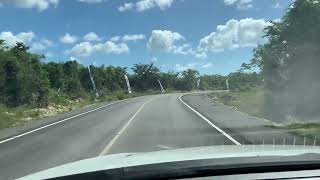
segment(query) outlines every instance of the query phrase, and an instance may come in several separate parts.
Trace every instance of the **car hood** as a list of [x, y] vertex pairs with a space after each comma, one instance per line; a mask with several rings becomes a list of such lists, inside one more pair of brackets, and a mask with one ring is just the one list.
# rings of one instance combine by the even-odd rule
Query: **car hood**
[[90, 172], [137, 166], [173, 162], [177, 162], [195, 160], [217, 159], [216, 160], [228, 158], [241, 157], [252, 157], [275, 156], [294, 156], [306, 154], [315, 154], [320, 155], [320, 151], [319, 147], [297, 146], [281, 146], [259, 145], [246, 145], [237, 146], [231, 145], [229, 146], [213, 146], [203, 147], [187, 148], [140, 153], [127, 153], [115, 154], [100, 156], [71, 163], [56, 167], [20, 178], [22, 180], [45, 179]]

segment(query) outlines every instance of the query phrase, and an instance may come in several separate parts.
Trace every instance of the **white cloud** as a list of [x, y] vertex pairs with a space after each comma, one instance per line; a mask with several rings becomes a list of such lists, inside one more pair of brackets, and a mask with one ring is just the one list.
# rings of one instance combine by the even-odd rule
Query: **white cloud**
[[201, 67], [204, 68], [208, 68], [213, 66], [213, 63], [209, 62], [208, 63], [202, 64]]
[[165, 52], [170, 53], [182, 55], [191, 55], [197, 58], [205, 58], [207, 57], [205, 53], [203, 52], [199, 52], [195, 50], [194, 49], [191, 44], [187, 43], [180, 44], [182, 43], [179, 43], [185, 41], [185, 37], [178, 33], [179, 32], [174, 32], [167, 30], [153, 30], [147, 44], [147, 47], [152, 50], [156, 50]]
[[78, 38], [75, 36], [71, 35], [68, 33], [66, 33], [62, 38], [61, 36], [60, 41], [63, 43], [68, 44], [72, 44], [76, 42], [77, 42]]
[[129, 41], [134, 41], [141, 40], [145, 39], [145, 35], [141, 34], [127, 34], [129, 35], [125, 35], [122, 37], [122, 41], [126, 41], [124, 42]]
[[101, 39], [96, 33], [92, 32], [91, 32], [87, 34], [82, 38], [86, 41], [100, 41]]
[[41, 39], [42, 40], [34, 41], [37, 40], [36, 36], [34, 32], [21, 32], [17, 34], [16, 35], [9, 31], [5, 31], [0, 33], [0, 39], [5, 40], [5, 43], [9, 46], [13, 46], [17, 43], [20, 42], [30, 46], [30, 50], [33, 51], [41, 51], [53, 46], [54, 46], [54, 43], [51, 41], [45, 38]]
[[133, 9], [139, 12], [143, 12], [143, 11], [151, 9], [157, 7], [161, 9], [162, 10], [164, 10], [171, 7], [174, 1], [175, 0], [140, 0], [135, 3], [126, 3], [118, 8], [119, 11], [121, 12], [129, 10], [133, 10]]
[[91, 4], [104, 2], [103, 1], [103, 0], [77, 0], [80, 2]]
[[213, 63], [209, 62], [205, 63], [201, 63], [193, 62], [192, 63], [184, 64], [176, 64], [175, 66], [178, 71], [183, 71], [189, 69], [207, 68], [209, 68], [213, 66]]
[[199, 52], [210, 52], [208, 51], [216, 52], [223, 51], [226, 49], [233, 49], [247, 47], [255, 47], [259, 43], [263, 43], [267, 40], [263, 38], [264, 32], [264, 28], [271, 24], [262, 19], [254, 19], [249, 18], [243, 19], [238, 21], [233, 19], [228, 21], [225, 25], [221, 25], [217, 26], [216, 32], [213, 32], [209, 35], [200, 40], [198, 48]]
[[194, 55], [196, 58], [203, 59], [207, 58], [207, 53], [205, 52], [198, 52]]
[[11, 32], [9, 31], [5, 31], [0, 33], [0, 39], [5, 40], [6, 44], [10, 46], [14, 46], [17, 42], [25, 43], [25, 44], [29, 43], [34, 39], [35, 35], [33, 32], [22, 32], [15, 35]]
[[123, 36], [114, 36], [110, 38], [110, 41], [114, 42], [123, 41], [123, 42], [134, 41], [142, 40], [146, 38], [145, 35], [141, 34], [127, 34]]
[[225, 4], [230, 6], [231, 5], [237, 5], [235, 6], [239, 9], [248, 9], [253, 7], [252, 2], [254, 0], [224, 0], [224, 2]]
[[181, 64], [177, 64], [175, 65], [177, 70], [179, 71], [183, 71], [189, 69], [194, 69], [197, 65], [198, 67], [198, 63], [190, 63], [188, 64], [183, 65]]
[[250, 47], [255, 47], [259, 43], [263, 43], [267, 40], [263, 38], [264, 32], [264, 28], [271, 24], [262, 19], [258, 19], [246, 18], [248, 19], [236, 20], [233, 19], [228, 21], [225, 25], [219, 25], [216, 29], [216, 31], [205, 37], [200, 40], [199, 44], [197, 49], [194, 49], [191, 44], [184, 42], [186, 38], [179, 33], [166, 30], [153, 30], [147, 44], [147, 47], [152, 50], [156, 50], [165, 52], [170, 53], [184, 55], [190, 55], [196, 58], [207, 58], [207, 52], [216, 52], [223, 51], [227, 49], [232, 49]]
[[74, 46], [71, 50], [67, 50], [67, 53], [71, 55], [71, 56], [84, 57], [90, 56], [93, 52], [93, 45], [89, 42], [83, 42], [81, 43], [80, 43]]
[[97, 44], [94, 46], [97, 51], [99, 51], [109, 54], [117, 54], [128, 53], [130, 51], [127, 45], [128, 44], [122, 43], [116, 44], [116, 43], [109, 41], [105, 42], [107, 43], [101, 44], [102, 43]]
[[72, 56], [79, 57], [86, 57], [90, 56], [94, 53], [99, 53], [114, 54], [118, 54], [127, 53], [130, 51], [128, 47], [125, 43], [121, 43], [117, 44], [113, 42], [109, 41], [105, 42], [107, 43], [101, 43], [93, 44], [89, 42], [82, 42], [74, 46], [71, 50], [67, 50], [66, 53]]
[[40, 11], [42, 11], [47, 9], [51, 6], [56, 6], [59, 2], [59, 0], [0, 0], [0, 5], [13, 5], [22, 8], [36, 8]]
[[191, 45], [189, 44], [183, 44], [179, 46], [174, 46], [173, 51], [174, 54], [178, 54], [185, 55], [193, 54], [195, 53]]
[[134, 4], [132, 3], [125, 3], [125, 4], [119, 7], [118, 8], [119, 11], [121, 12], [133, 9], [134, 8]]
[[119, 36], [114, 36], [112, 37], [111, 37], [110, 41], [116, 42], [120, 40], [122, 38]]
[[54, 45], [54, 43], [50, 40], [46, 39], [42, 39], [41, 41], [44, 45], [49, 47]]
[[32, 43], [31, 48], [32, 51], [41, 51], [47, 49], [48, 47], [52, 47], [54, 44], [53, 42], [47, 39], [42, 39], [41, 41]]
[[175, 45], [173, 49], [172, 53], [176, 54], [185, 55], [190, 55], [196, 57], [194, 58], [202, 59], [207, 58], [207, 57], [206, 53], [197, 51], [189, 44], [187, 43], [180, 45]]
[[138, 1], [136, 4], [137, 11], [141, 12], [155, 7], [156, 5], [154, 0], [140, 0], [142, 1]]
[[78, 59], [72, 56], [68, 58], [70, 59], [68, 60], [72, 61], [76, 61]]
[[176, 46], [175, 45], [175, 44], [177, 41], [185, 39], [182, 35], [176, 32], [174, 32], [166, 30], [153, 30], [149, 39], [149, 41], [147, 45], [150, 49], [154, 50], [158, 50], [170, 52], [174, 50]]

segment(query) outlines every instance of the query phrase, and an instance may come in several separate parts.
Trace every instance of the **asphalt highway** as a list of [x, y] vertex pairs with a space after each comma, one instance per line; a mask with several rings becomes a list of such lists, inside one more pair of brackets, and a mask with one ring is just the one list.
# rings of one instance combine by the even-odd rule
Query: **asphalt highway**
[[100, 109], [42, 129], [36, 130], [32, 132], [10, 140], [0, 141], [0, 179], [12, 179], [17, 178], [56, 166], [100, 155], [127, 152], [142, 152], [176, 148], [229, 144], [234, 143], [209, 124], [180, 101], [180, 94], [170, 94], [168, 95], [160, 95], [139, 97], [116, 103]]
[[[249, 132], [250, 128], [246, 123], [250, 124], [254, 124], [250, 118], [224, 107], [202, 99], [201, 96], [187, 96], [181, 99], [181, 94], [177, 93], [175, 94], [168, 94], [138, 97], [106, 105], [95, 110], [86, 111], [71, 117], [57, 120], [56, 123], [51, 124], [27, 131], [7, 139], [0, 139], [0, 179], [14, 179], [60, 165], [80, 160], [103, 155], [130, 152], [145, 152], [190, 147], [222, 145], [240, 145], [243, 143], [248, 143], [252, 138], [252, 134], [248, 139], [248, 135], [242, 132]], [[250, 127], [256, 131], [266, 130], [263, 124], [258, 126]]]

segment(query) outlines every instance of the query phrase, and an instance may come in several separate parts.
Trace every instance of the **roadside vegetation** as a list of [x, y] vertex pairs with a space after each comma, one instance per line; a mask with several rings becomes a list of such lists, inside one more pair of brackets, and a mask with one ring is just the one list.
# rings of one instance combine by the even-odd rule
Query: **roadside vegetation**
[[[43, 118], [53, 116], [57, 114], [77, 109], [97, 103], [102, 102], [112, 101], [125, 99], [139, 96], [156, 94], [160, 92], [150, 90], [150, 91], [133, 93], [131, 94], [126, 93], [123, 91], [119, 91], [113, 92], [105, 96], [98, 98], [79, 98], [71, 100], [69, 97], [60, 97], [57, 95], [54, 100], [50, 101], [49, 105], [45, 107], [41, 107], [32, 105], [23, 105], [15, 107], [8, 107], [2, 104], [0, 106], [0, 129], [2, 128], [13, 127], [21, 125], [28, 122], [36, 120], [40, 120]], [[61, 98], [58, 100], [57, 102], [57, 98]]]
[[[266, 97], [264, 89], [260, 87], [256, 87], [246, 91], [235, 91], [233, 90], [229, 92], [210, 93], [208, 96], [215, 101], [219, 101], [225, 105], [232, 107], [235, 110], [243, 112], [253, 116], [261, 118], [270, 119], [270, 117], [265, 110]], [[315, 118], [316, 119], [298, 119], [292, 116], [290, 119], [284, 122], [279, 123], [275, 121], [271, 124], [267, 126], [269, 127], [286, 130], [287, 132], [304, 137], [312, 139], [316, 138], [320, 138], [320, 126], [319, 119]]]
[[250, 63], [241, 65], [243, 69], [251, 69], [256, 68], [260, 69], [264, 82], [263, 86], [265, 90], [266, 101], [265, 104], [265, 110], [271, 120], [279, 122], [285, 122], [289, 120], [293, 117], [297, 119], [304, 119], [320, 117], [320, 96], [319, 92], [320, 86], [320, 70], [319, 72], [320, 63], [319, 59], [320, 53], [320, 3], [315, 0], [296, 0], [287, 10], [281, 20], [273, 21], [270, 26], [266, 28], [266, 33], [265, 37], [269, 40], [266, 44], [260, 45], [254, 50], [254, 57]]
[[266, 117], [263, 112], [265, 100], [265, 94], [262, 88], [257, 87], [244, 91], [233, 91], [227, 92], [213, 93], [209, 94], [209, 97], [214, 100], [219, 101], [225, 105], [229, 106], [236, 110], [246, 113], [250, 115], [262, 118], [266, 118]]
[[295, 134], [310, 137], [320, 136], [320, 70], [319, 72], [320, 63], [319, 59], [320, 53], [320, 5], [319, 1], [313, 0], [296, 0], [286, 11], [284, 15], [281, 19], [271, 22], [270, 26], [266, 28], [266, 32], [265, 36], [268, 40], [267, 43], [259, 45], [254, 50], [254, 56], [249, 63], [242, 65], [241, 72], [245, 72], [248, 70], [258, 70], [262, 80], [262, 84], [257, 84], [255, 88], [239, 87], [241, 88], [230, 88], [231, 93], [215, 94], [211, 95], [225, 104], [252, 115], [269, 119], [276, 123], [271, 127], [286, 129]]
[[293, 123], [281, 124], [274, 124], [270, 125], [270, 127], [282, 129], [284, 129], [293, 134], [312, 139], [317, 138], [317, 139], [320, 138], [320, 123], [311, 123], [295, 122], [291, 122]]
[[[114, 101], [137, 96], [164, 93], [161, 92], [158, 80], [160, 80], [164, 88], [166, 93], [178, 91], [205, 90], [225, 89], [228, 76], [216, 75], [200, 75], [198, 71], [189, 69], [179, 72], [163, 72], [153, 64], [136, 64], [131, 68], [132, 72], [129, 75], [127, 67], [102, 66], [99, 67], [91, 65], [90, 68], [95, 84], [99, 96], [97, 97], [90, 78], [88, 68], [80, 64], [76, 61], [59, 61], [44, 63], [46, 56], [35, 54], [29, 52], [29, 47], [22, 43], [17, 43], [14, 47], [7, 46], [5, 41], [0, 40], [0, 129], [19, 125], [40, 118], [54, 115], [62, 112], [69, 111], [98, 102]], [[128, 94], [125, 78], [125, 74], [129, 78], [132, 90], [132, 94]], [[257, 73], [249, 74], [244, 77], [258, 77]], [[201, 82], [199, 86], [197, 85], [199, 78]]]

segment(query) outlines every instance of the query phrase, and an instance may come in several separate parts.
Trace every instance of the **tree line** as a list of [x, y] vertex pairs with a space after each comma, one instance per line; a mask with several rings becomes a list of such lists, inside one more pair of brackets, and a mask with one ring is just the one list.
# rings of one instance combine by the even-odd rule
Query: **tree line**
[[268, 39], [268, 43], [258, 46], [254, 51], [254, 57], [250, 63], [241, 65], [243, 69], [248, 69], [259, 68], [264, 81], [265, 88], [267, 93], [265, 109], [267, 114], [272, 118], [276, 120], [284, 120], [293, 116], [305, 118], [319, 117], [320, 113], [320, 108], [319, 104], [320, 100], [320, 58], [320, 5], [319, 1], [313, 0], [296, 0], [286, 11], [284, 16], [280, 20], [272, 22], [272, 25], [266, 28], [266, 33], [265, 37]]
[[[22, 105], [32, 105], [45, 107], [52, 101], [58, 98], [65, 98], [69, 99], [82, 98], [92, 98], [94, 94], [87, 67], [80, 64], [76, 61], [56, 62], [43, 63], [44, 55], [33, 54], [29, 52], [29, 47], [22, 43], [18, 43], [12, 47], [7, 46], [4, 40], [0, 40], [0, 103], [10, 107], [14, 107]], [[226, 89], [225, 80], [230, 78], [230, 88], [236, 89], [247, 88], [255, 85], [259, 79], [259, 74], [253, 73], [233, 73], [228, 76], [216, 75], [200, 75], [198, 71], [190, 69], [180, 72], [168, 71], [170, 72], [163, 72], [153, 64], [135, 64], [132, 68], [132, 73], [128, 74], [128, 67], [101, 66], [99, 67], [91, 65], [90, 67], [95, 83], [97, 89], [101, 97], [105, 97], [115, 92], [127, 93], [127, 89], [124, 75], [127, 74], [130, 80], [133, 92], [144, 92], [150, 90], [156, 90], [160, 92], [160, 88], [158, 82], [159, 79], [165, 89], [171, 91], [189, 91], [197, 89], [203, 90], [216, 89]], [[200, 78], [201, 83], [197, 88], [197, 82]]]

